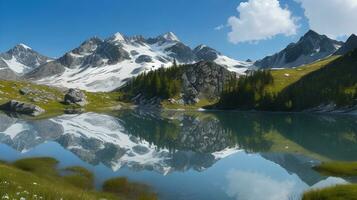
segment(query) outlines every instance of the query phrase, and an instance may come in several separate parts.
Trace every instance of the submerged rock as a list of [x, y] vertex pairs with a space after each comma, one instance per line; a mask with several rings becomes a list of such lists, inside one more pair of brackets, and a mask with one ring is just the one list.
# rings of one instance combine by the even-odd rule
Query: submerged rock
[[64, 98], [64, 102], [67, 104], [76, 104], [80, 106], [85, 106], [87, 103], [85, 94], [81, 90], [75, 89], [69, 89], [67, 93], [65, 94]]
[[18, 101], [14, 100], [12, 100], [0, 106], [0, 109], [7, 111], [14, 112], [27, 115], [36, 116], [37, 116], [45, 112], [45, 110], [38, 106], [31, 104]]

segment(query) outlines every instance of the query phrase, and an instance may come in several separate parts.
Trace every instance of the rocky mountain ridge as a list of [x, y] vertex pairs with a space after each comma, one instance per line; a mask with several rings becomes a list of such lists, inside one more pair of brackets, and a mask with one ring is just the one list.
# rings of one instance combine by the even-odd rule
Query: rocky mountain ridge
[[286, 48], [279, 52], [273, 55], [264, 58], [255, 62], [254, 65], [258, 68], [262, 69], [269, 68], [290, 68], [312, 63], [313, 62], [327, 57], [335, 53], [344, 43], [342, 42], [331, 39], [324, 35], [321, 35], [310, 29], [297, 43], [293, 43], [289, 44]]
[[[193, 49], [181, 42], [174, 33], [170, 32], [153, 38], [146, 38], [140, 35], [130, 37], [117, 33], [105, 39], [93, 37], [85, 41], [78, 47], [66, 53], [60, 58], [47, 62], [42, 62], [42, 57], [36, 58], [38, 64], [34, 65], [20, 73], [21, 78], [43, 84], [71, 88], [78, 88], [90, 91], [110, 91], [115, 89], [126, 83], [129, 79], [145, 72], [163, 67], [167, 67], [172, 66], [174, 60], [179, 64], [189, 64], [201, 61], [211, 61], [226, 67], [228, 70], [243, 74], [252, 63], [246, 62], [238, 61], [223, 55], [219, 52], [205, 45], [201, 45]], [[4, 72], [3, 78], [12, 79], [15, 77], [11, 70]]]
[[19, 44], [14, 47], [6, 52], [0, 54], [0, 78], [5, 79], [16, 79], [25, 74], [40, 66], [52, 60], [51, 58], [44, 56], [33, 50], [29, 47], [23, 44]]

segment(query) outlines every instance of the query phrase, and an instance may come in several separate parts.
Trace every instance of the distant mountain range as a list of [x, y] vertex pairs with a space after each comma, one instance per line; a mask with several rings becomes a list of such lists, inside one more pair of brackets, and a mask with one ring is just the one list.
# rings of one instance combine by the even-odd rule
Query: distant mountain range
[[18, 45], [4, 54], [0, 60], [7, 64], [6, 71], [2, 78], [9, 78], [20, 77], [24, 79], [50, 85], [79, 88], [91, 91], [110, 91], [115, 89], [122, 85], [131, 78], [143, 72], [171, 66], [175, 59], [178, 64], [184, 64], [195, 63], [201, 61], [211, 61], [226, 67], [228, 70], [243, 74], [252, 63], [234, 60], [207, 46], [201, 45], [193, 49], [182, 43], [174, 33], [170, 32], [154, 38], [145, 38], [141, 36], [128, 37], [118, 33], [104, 40], [97, 37], [91, 38], [85, 41], [78, 47], [74, 49], [57, 59], [52, 60], [33, 51], [31, 48], [24, 45]]
[[352, 35], [346, 42], [346, 43], [334, 40], [310, 30], [297, 42], [290, 44], [283, 50], [275, 54], [254, 62], [250, 61], [240, 61], [227, 57], [211, 47], [200, 45], [192, 49], [179, 40], [177, 36], [171, 32], [152, 38], [145, 38], [139, 35], [130, 37], [117, 33], [110, 37], [105, 39], [94, 37], [85, 41], [78, 47], [66, 53], [61, 57], [57, 59], [53, 59], [40, 54], [23, 44], [19, 44], [7, 52], [0, 54], [0, 79], [23, 79], [33, 81], [42, 84], [72, 88], [78, 88], [90, 91], [111, 91], [121, 86], [133, 77], [139, 74], [164, 67], [172, 66], [175, 59], [178, 64], [189, 64], [196, 63], [200, 61], [210, 61], [222, 66], [230, 71], [242, 74], [251, 69], [282, 68], [290, 68], [308, 64], [332, 55], [342, 55], [352, 50], [357, 47], [357, 35]]

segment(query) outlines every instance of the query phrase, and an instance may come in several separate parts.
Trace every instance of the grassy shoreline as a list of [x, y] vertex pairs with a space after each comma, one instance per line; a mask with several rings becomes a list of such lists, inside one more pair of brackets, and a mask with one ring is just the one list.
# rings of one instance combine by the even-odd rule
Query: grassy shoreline
[[[0, 198], [5, 199], [58, 199], [75, 200], [79, 199], [88, 200], [96, 199], [119, 200], [123, 199], [128, 200], [134, 199], [147, 200], [153, 200], [157, 199], [156, 194], [151, 191], [150, 187], [143, 184], [135, 183], [127, 181], [125, 178], [117, 178], [105, 181], [104, 185], [110, 186], [111, 190], [109, 190], [104, 187], [99, 191], [94, 188], [94, 175], [85, 168], [77, 166], [68, 167], [64, 169], [58, 169], [57, 167], [58, 161], [52, 158], [44, 157], [39, 158], [29, 158], [23, 159], [10, 163], [0, 162]], [[119, 182], [117, 180], [126, 180]]]
[[[67, 105], [62, 103], [66, 90], [61, 88], [52, 87], [44, 85], [40, 85], [24, 81], [20, 81], [0, 80], [0, 105], [1, 105], [11, 100], [15, 100], [35, 105], [45, 109], [46, 112], [35, 118], [45, 118], [59, 115], [64, 114], [66, 109], [73, 109], [80, 108], [72, 105]], [[119, 92], [84, 92], [87, 98], [88, 104], [81, 108], [82, 109], [87, 112], [107, 112], [115, 110], [130, 108], [132, 105], [129, 103], [125, 103], [120, 100], [122, 94]], [[30, 92], [29, 94], [21, 94], [21, 89], [28, 89], [34, 92]]]

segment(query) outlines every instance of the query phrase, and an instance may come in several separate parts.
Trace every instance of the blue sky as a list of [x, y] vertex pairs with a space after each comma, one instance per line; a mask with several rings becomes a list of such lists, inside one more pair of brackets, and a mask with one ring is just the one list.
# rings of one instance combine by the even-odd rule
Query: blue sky
[[[289, 9], [293, 17], [298, 17], [296, 24], [298, 25], [296, 33], [289, 36], [278, 34], [270, 39], [255, 41], [247, 41], [234, 44], [227, 38], [231, 28], [226, 26], [229, 16], [239, 16], [237, 8], [242, 1], [238, 0], [74, 0], [0, 0], [0, 49], [2, 53], [18, 43], [24, 43], [43, 54], [54, 57], [59, 57], [64, 53], [76, 47], [84, 40], [94, 36], [105, 38], [119, 31], [127, 36], [141, 34], [145, 36], [155, 36], [170, 31], [174, 32], [182, 41], [192, 47], [201, 44], [206, 44], [231, 57], [242, 60], [262, 58], [266, 55], [279, 51], [291, 42], [295, 41], [309, 29], [308, 22], [301, 5], [293, 0], [279, 0], [281, 7]], [[222, 30], [214, 30], [218, 25], [225, 25]]]

